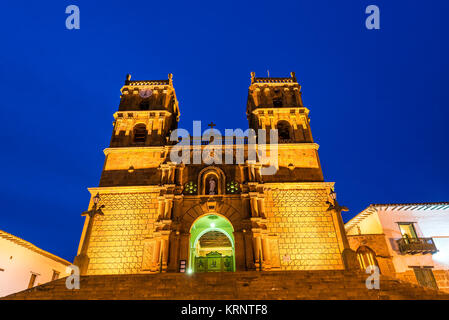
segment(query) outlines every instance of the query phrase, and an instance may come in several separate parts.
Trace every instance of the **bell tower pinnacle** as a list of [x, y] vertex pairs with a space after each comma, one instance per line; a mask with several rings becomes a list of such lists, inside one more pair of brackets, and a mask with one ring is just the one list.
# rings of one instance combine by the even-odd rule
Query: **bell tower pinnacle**
[[178, 102], [173, 85], [173, 75], [169, 74], [167, 80], [159, 80], [131, 81], [131, 75], [127, 74], [124, 86], [121, 89], [121, 98], [118, 112], [114, 113], [114, 128], [110, 144], [111, 147], [155, 146], [167, 144], [171, 131], [177, 128], [180, 114]]
[[261, 129], [269, 130], [277, 128], [279, 136], [279, 143], [312, 143], [313, 140], [309, 124], [308, 109], [304, 107], [301, 96], [301, 87], [298, 83], [294, 72], [290, 72], [290, 77], [282, 78], [275, 78], [271, 77], [263, 78], [256, 77], [255, 73], [251, 71], [251, 84], [249, 88], [247, 106], [247, 116], [249, 123], [249, 127], [256, 130]]

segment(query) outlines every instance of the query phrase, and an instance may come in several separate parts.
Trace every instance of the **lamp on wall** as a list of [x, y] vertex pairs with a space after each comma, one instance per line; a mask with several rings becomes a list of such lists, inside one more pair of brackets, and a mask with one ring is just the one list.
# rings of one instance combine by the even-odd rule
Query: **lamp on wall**
[[93, 227], [94, 221], [96, 215], [104, 215], [102, 210], [105, 206], [104, 204], [99, 207], [98, 206], [100, 199], [99, 192], [92, 199], [93, 201], [93, 205], [91, 209], [82, 213], [85, 216], [89, 216], [88, 224], [84, 236], [83, 243], [81, 247], [80, 254], [75, 257], [74, 264], [79, 267], [81, 275], [85, 275], [87, 271], [88, 265], [90, 260], [87, 254], [91, 235]]
[[100, 200], [100, 196], [98, 192], [94, 197], [93, 199], [93, 203], [96, 205], [98, 204]]

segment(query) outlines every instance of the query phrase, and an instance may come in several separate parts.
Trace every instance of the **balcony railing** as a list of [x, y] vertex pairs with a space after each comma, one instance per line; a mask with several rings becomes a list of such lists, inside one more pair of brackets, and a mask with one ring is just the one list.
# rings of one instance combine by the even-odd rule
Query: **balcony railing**
[[399, 251], [404, 254], [420, 254], [435, 253], [438, 251], [432, 238], [402, 238], [397, 240]]

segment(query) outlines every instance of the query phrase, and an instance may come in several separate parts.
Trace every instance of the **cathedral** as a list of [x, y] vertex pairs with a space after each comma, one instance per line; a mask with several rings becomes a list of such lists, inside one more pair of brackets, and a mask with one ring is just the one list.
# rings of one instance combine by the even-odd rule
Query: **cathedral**
[[[246, 110], [249, 129], [226, 129], [224, 136], [210, 123], [210, 129], [201, 132], [194, 120], [192, 134], [178, 126], [181, 107], [178, 102], [171, 73], [166, 80], [132, 80], [129, 74], [121, 90], [120, 103], [114, 117], [112, 134], [109, 145], [104, 151], [105, 159], [99, 185], [88, 189], [91, 195], [75, 261], [66, 270], [53, 268], [52, 281], [35, 286], [37, 274], [32, 272], [29, 289], [7, 296], [6, 300], [38, 299], [203, 300], [268, 300], [337, 299], [341, 300], [428, 299], [449, 299], [449, 295], [434, 288], [447, 288], [447, 273], [429, 255], [438, 252], [431, 237], [406, 242], [392, 226], [398, 221], [416, 221], [421, 215], [384, 214], [379, 205], [371, 206], [348, 223], [348, 236], [340, 213], [348, 208], [338, 205], [333, 182], [325, 182], [310, 125], [309, 109], [303, 105], [300, 86], [293, 72], [286, 78], [258, 77], [251, 73]], [[420, 221], [417, 235], [435, 237], [438, 248], [444, 249], [444, 243], [437, 234], [429, 234], [428, 215]], [[379, 224], [371, 223], [375, 216], [384, 217], [386, 231], [378, 230]], [[388, 243], [400, 243], [402, 252], [387, 251]], [[435, 268], [436, 281], [429, 281], [430, 269]], [[411, 270], [404, 270], [403, 261], [416, 266]], [[440, 212], [435, 212], [442, 227], [445, 219]], [[177, 312], [174, 305], [163, 312]], [[50, 270], [46, 264], [43, 268], [50, 278]], [[407, 281], [413, 277], [413, 271], [418, 281]], [[430, 204], [439, 207], [447, 203]], [[59, 273], [68, 277], [58, 279]]]
[[[104, 149], [105, 160], [99, 186], [90, 188], [91, 198], [74, 264], [78, 266], [82, 275], [227, 272], [241, 271], [336, 270], [349, 269], [353, 263], [341, 216], [341, 209], [335, 199], [332, 182], [325, 182], [318, 154], [318, 144], [314, 142], [310, 125], [309, 109], [303, 105], [300, 86], [293, 71], [288, 78], [258, 77], [251, 73], [246, 109], [249, 128], [258, 133], [257, 141], [246, 137], [241, 145], [234, 136], [230, 142], [217, 147], [233, 161], [195, 161], [195, 154], [204, 154], [210, 146], [208, 140], [195, 135], [182, 137], [184, 151], [189, 151], [182, 161], [173, 161], [173, 151], [179, 143], [172, 139], [181, 115], [173, 81], [173, 75], [169, 74], [167, 80], [132, 80], [129, 74], [121, 90], [120, 103], [114, 117], [112, 136], [108, 148]], [[252, 158], [250, 151], [262, 140], [266, 138], [265, 152], [276, 159], [273, 172], [266, 173], [267, 164], [263, 159], [260, 148]], [[278, 135], [263, 137], [260, 133], [271, 131]], [[211, 122], [209, 131], [217, 131]], [[243, 159], [237, 161], [239, 153]]]

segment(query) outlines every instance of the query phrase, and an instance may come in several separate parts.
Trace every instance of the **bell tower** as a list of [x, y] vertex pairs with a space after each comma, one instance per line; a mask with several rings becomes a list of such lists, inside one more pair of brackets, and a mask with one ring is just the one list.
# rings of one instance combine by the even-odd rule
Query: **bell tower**
[[247, 116], [249, 123], [249, 127], [255, 130], [262, 129], [268, 130], [277, 128], [279, 136], [279, 143], [313, 143], [313, 140], [309, 124], [309, 110], [304, 107], [301, 96], [301, 87], [298, 83], [294, 72], [290, 72], [290, 77], [284, 78], [275, 78], [271, 77], [263, 78], [257, 77], [253, 71], [251, 74], [251, 84], [249, 88], [247, 106]]
[[167, 144], [171, 131], [177, 128], [180, 114], [178, 102], [173, 85], [173, 74], [168, 74], [168, 80], [131, 81], [131, 75], [128, 74], [124, 85], [121, 89], [121, 98], [118, 111], [114, 115], [114, 128], [109, 147], [160, 146]]

